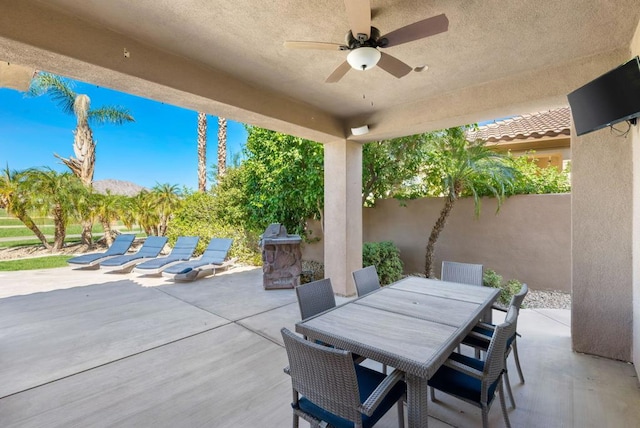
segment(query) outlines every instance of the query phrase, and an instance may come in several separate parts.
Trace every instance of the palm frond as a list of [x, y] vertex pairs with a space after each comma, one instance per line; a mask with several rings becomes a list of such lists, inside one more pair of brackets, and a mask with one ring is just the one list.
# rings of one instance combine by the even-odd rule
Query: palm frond
[[134, 122], [134, 119], [126, 108], [117, 106], [105, 106], [97, 109], [90, 110], [88, 114], [88, 118], [92, 123], [99, 124], [111, 123], [119, 125], [128, 122]]
[[40, 96], [48, 93], [56, 104], [67, 114], [74, 114], [73, 105], [77, 94], [72, 90], [72, 83], [67, 81], [61, 77], [51, 73], [39, 72], [32, 81], [28, 94], [31, 96]]

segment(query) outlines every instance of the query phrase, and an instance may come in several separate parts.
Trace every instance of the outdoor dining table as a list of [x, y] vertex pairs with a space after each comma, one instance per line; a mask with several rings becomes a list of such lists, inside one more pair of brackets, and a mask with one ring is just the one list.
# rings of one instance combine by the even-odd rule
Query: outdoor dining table
[[427, 381], [447, 359], [450, 354], [479, 320], [484, 310], [493, 304], [499, 293], [499, 289], [414, 277], [409, 277], [296, 324], [296, 331], [312, 340], [320, 341], [401, 370], [406, 373], [408, 424], [410, 428], [427, 427], [428, 388]]

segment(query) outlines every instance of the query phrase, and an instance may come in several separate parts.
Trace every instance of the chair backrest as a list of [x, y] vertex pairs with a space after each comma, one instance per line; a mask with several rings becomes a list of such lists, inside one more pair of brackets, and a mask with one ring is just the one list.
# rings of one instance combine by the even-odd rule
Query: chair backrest
[[509, 307], [510, 306], [516, 306], [519, 310], [525, 297], [528, 292], [528, 288], [527, 284], [522, 284], [520, 291], [516, 294], [512, 296]]
[[119, 234], [116, 238], [112, 244], [109, 248], [104, 254], [107, 255], [120, 255], [125, 254], [132, 244], [135, 238], [135, 234]]
[[358, 296], [362, 296], [376, 290], [380, 288], [380, 283], [376, 268], [376, 267], [372, 265], [352, 272], [352, 273]]
[[299, 307], [302, 321], [303, 320], [332, 308], [336, 306], [336, 303], [330, 278], [323, 279], [300, 285], [295, 288]]
[[177, 240], [170, 254], [171, 257], [187, 259], [191, 257], [196, 248], [199, 241], [199, 237], [195, 236], [180, 236]]
[[233, 239], [221, 238], [212, 238], [208, 246], [202, 255], [201, 260], [209, 262], [215, 264], [223, 264], [227, 256], [229, 250], [233, 242]]
[[[289, 362], [289, 368], [293, 389], [316, 405], [331, 413], [351, 421], [359, 426], [362, 416], [359, 409], [360, 403], [358, 382], [352, 357], [350, 352], [316, 344], [310, 341], [305, 340], [283, 327], [281, 331]], [[294, 394], [294, 405], [297, 405], [297, 394]]]
[[474, 285], [483, 286], [483, 265], [447, 261], [443, 261], [442, 266], [441, 279], [444, 281], [448, 281]]
[[489, 386], [495, 382], [505, 368], [505, 356], [507, 340], [515, 334], [516, 328], [516, 323], [519, 310], [515, 306], [510, 306], [507, 313], [504, 323], [497, 325], [488, 348], [484, 367], [482, 383], [482, 399], [485, 401], [491, 398], [487, 396]]
[[156, 257], [162, 250], [164, 246], [167, 242], [169, 238], [162, 236], [148, 236], [145, 240], [142, 246], [136, 254], [141, 257]]

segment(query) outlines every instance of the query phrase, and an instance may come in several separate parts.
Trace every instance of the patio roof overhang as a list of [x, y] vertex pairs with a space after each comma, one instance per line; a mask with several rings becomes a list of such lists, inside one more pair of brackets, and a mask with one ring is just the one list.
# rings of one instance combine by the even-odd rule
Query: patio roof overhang
[[[463, 1], [396, 2], [389, 0], [373, 1], [373, 24], [384, 32], [444, 12], [450, 21], [448, 32], [385, 50], [413, 67], [428, 65], [428, 69], [397, 79], [378, 68], [364, 72], [350, 71], [338, 84], [323, 83], [327, 76], [345, 59], [345, 52], [284, 49], [284, 40], [315, 40], [341, 43], [349, 27], [342, 0], [303, 2], [274, 1], [266, 5], [247, 0], [231, 2], [159, 2], [154, 0], [94, 2], [64, 0], [12, 2], [0, 1], [0, 57], [5, 61], [60, 74], [153, 99], [324, 142], [348, 138], [364, 142], [567, 105], [565, 94], [629, 58], [629, 44], [635, 32], [640, 14], [633, 0], [602, 3], [572, 0], [550, 5], [493, 2], [476, 4]], [[371, 132], [358, 138], [350, 136], [350, 128], [368, 124]]]
[[[471, 2], [464, 0], [403, 1], [373, 0], [373, 24], [384, 33], [425, 18], [446, 13], [450, 30], [423, 40], [392, 47], [387, 52], [413, 67], [429, 66], [426, 71], [413, 72], [399, 80], [376, 67], [367, 72], [351, 71], [338, 83], [328, 84], [323, 82], [345, 58], [345, 52], [286, 50], [282, 43], [287, 40], [314, 40], [340, 43], [349, 27], [342, 0], [324, 0], [309, 2], [237, 0], [233, 2], [186, 0], [181, 1], [153, 0], [88, 2], [76, 0], [0, 0], [0, 60], [30, 68], [50, 71], [87, 82], [325, 143], [325, 205], [333, 208], [325, 213], [325, 248], [332, 249], [325, 271], [347, 293], [353, 290], [349, 273], [361, 266], [362, 227], [361, 184], [361, 142], [390, 138], [502, 117], [567, 106], [566, 94], [640, 53], [640, 11], [635, 0], [608, 2]], [[640, 239], [639, 178], [640, 174], [639, 130], [630, 127], [631, 144], [602, 131], [579, 138], [572, 148], [574, 190], [572, 194], [573, 336], [575, 350], [623, 360], [640, 361], [640, 275], [636, 266]], [[350, 128], [369, 125], [370, 133], [357, 137], [350, 136]]]

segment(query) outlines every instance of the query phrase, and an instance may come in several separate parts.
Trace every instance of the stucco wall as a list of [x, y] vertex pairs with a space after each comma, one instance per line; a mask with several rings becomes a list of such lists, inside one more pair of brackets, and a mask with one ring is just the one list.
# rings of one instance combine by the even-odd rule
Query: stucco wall
[[[640, 125], [633, 127], [630, 136], [631, 142], [633, 149], [633, 255], [633, 335], [632, 339], [633, 345], [633, 360], [638, 377], [640, 378], [640, 263], [638, 262], [640, 259]], [[635, 34], [631, 44], [631, 49], [632, 55], [640, 55], [640, 24], [639, 22]]]
[[[572, 161], [573, 262], [572, 271], [573, 275], [572, 336], [574, 350], [626, 361], [631, 361], [633, 313], [632, 272], [633, 179], [632, 138], [616, 136], [608, 128], [572, 139]], [[619, 126], [624, 130], [624, 123]]]
[[[474, 217], [473, 200], [463, 199], [456, 203], [449, 220], [436, 245], [436, 275], [440, 274], [441, 261], [446, 259], [481, 264], [498, 272], [506, 279], [518, 279], [529, 284], [532, 289], [562, 290], [570, 293], [571, 257], [570, 232], [571, 228], [570, 207], [571, 195], [522, 195], [509, 198], [503, 205], [499, 213], [495, 214], [495, 200], [483, 199], [481, 216]], [[402, 207], [397, 200], [379, 200], [376, 207], [363, 209], [363, 238], [365, 242], [391, 240], [399, 246], [406, 273], [420, 272], [424, 270], [425, 247], [429, 234], [443, 204], [443, 199], [436, 198], [409, 201]], [[322, 260], [321, 245], [304, 245], [304, 259]], [[318, 223], [312, 226], [315, 231], [314, 236], [319, 236]]]

